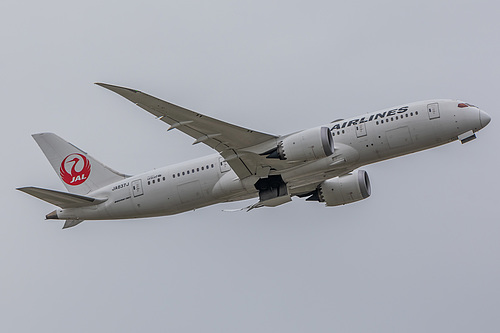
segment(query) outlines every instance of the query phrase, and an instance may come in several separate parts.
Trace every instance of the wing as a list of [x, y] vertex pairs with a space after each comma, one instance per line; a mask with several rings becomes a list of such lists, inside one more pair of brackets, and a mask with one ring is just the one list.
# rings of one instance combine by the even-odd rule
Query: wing
[[216, 150], [222, 155], [241, 179], [256, 174], [262, 173], [269, 170], [265, 157], [247, 148], [263, 145], [261, 149], [263, 153], [269, 147], [276, 146], [278, 136], [258, 132], [221, 121], [184, 108], [162, 100], [136, 90], [102, 83], [95, 83], [98, 85], [108, 89], [122, 96], [170, 125], [169, 130], [177, 129], [195, 139], [194, 144], [203, 143]]

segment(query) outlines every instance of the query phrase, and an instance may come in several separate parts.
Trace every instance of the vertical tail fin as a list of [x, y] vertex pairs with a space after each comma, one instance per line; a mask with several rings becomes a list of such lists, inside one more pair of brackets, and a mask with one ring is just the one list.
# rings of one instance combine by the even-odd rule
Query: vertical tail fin
[[40, 133], [32, 135], [35, 140], [47, 158], [57, 174], [69, 192], [83, 195], [115, 182], [122, 180], [129, 176], [120, 173], [106, 166], [75, 146], [52, 133]]

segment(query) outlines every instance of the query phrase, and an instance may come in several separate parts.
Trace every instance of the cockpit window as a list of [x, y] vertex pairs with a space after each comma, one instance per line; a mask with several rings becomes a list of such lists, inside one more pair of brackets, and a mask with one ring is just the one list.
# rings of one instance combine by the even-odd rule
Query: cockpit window
[[477, 108], [477, 107], [471, 104], [467, 103], [459, 103], [458, 106], [459, 108], [472, 107]]

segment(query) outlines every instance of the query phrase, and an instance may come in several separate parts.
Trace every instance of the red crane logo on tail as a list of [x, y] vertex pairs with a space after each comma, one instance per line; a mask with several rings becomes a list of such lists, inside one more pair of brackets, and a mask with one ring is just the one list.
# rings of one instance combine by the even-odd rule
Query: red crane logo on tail
[[87, 180], [90, 174], [91, 170], [91, 165], [88, 159], [83, 155], [78, 153], [74, 153], [69, 155], [62, 161], [60, 169], [60, 175], [62, 179], [65, 183], [69, 185], [76, 186], [81, 184]]

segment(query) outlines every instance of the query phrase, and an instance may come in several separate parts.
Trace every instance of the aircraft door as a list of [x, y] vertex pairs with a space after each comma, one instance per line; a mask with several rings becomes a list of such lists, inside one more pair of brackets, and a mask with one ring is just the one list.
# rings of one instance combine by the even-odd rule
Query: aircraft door
[[137, 197], [143, 195], [142, 179], [141, 181], [141, 179], [137, 179], [139, 180], [132, 181], [132, 192], [134, 197]]
[[427, 109], [429, 116], [429, 118], [430, 120], [435, 119], [440, 117], [439, 108], [439, 104], [437, 103], [431, 103], [433, 104], [428, 104]]
[[230, 170], [230, 167], [228, 163], [223, 157], [219, 157], [219, 164], [221, 173], [222, 173], [226, 172]]
[[356, 134], [358, 138], [363, 137], [367, 135], [366, 126], [365, 122], [360, 124], [356, 125]]

